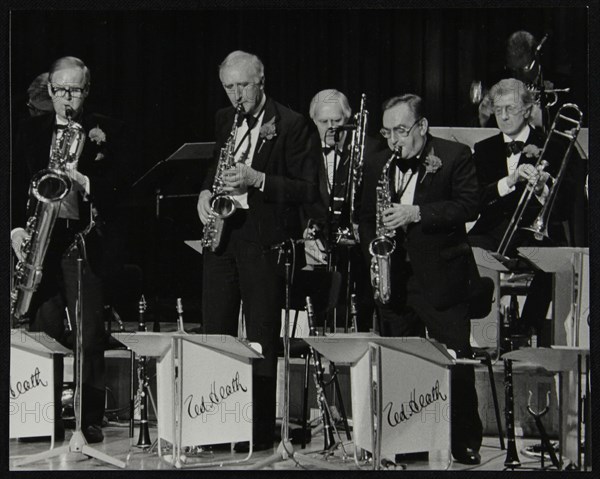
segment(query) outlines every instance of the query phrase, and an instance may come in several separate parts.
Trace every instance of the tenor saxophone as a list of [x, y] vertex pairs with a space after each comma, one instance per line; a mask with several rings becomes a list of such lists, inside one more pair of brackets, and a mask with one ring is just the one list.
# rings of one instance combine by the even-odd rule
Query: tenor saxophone
[[391, 294], [391, 254], [395, 251], [396, 244], [394, 237], [396, 233], [394, 229], [390, 229], [385, 226], [383, 220], [383, 212], [392, 206], [392, 194], [390, 184], [390, 169], [396, 158], [400, 156], [401, 147], [397, 147], [393, 152], [391, 156], [385, 164], [376, 189], [376, 238], [371, 241], [369, 245], [369, 251], [371, 255], [370, 273], [374, 294], [374, 298], [384, 304], [389, 301]]
[[224, 190], [225, 184], [223, 178], [224, 171], [233, 168], [235, 164], [235, 147], [238, 125], [238, 119], [242, 109], [242, 103], [237, 106], [231, 131], [225, 145], [221, 148], [211, 191], [212, 193], [210, 204], [213, 213], [209, 218], [203, 229], [203, 233], [201, 243], [202, 249], [206, 248], [213, 252], [217, 250], [221, 242], [225, 220], [233, 214], [236, 210], [236, 205], [232, 196], [227, 194]]
[[75, 163], [81, 154], [85, 140], [85, 134], [81, 125], [73, 121], [73, 109], [67, 108], [67, 115], [68, 123], [61, 136], [55, 140], [52, 148], [48, 167], [35, 174], [30, 182], [29, 195], [29, 201], [35, 201], [34, 213], [28, 219], [25, 226], [26, 238], [21, 245], [21, 259], [15, 268], [11, 293], [11, 314], [15, 327], [25, 315], [29, 309], [32, 297], [42, 279], [43, 263], [62, 199], [69, 193], [72, 183], [66, 172], [67, 167]]

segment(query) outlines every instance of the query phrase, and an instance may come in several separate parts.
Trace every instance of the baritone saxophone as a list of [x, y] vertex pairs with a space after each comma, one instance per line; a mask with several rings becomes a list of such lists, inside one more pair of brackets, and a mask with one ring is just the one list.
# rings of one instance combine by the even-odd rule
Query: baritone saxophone
[[66, 172], [67, 168], [77, 162], [82, 151], [86, 136], [81, 125], [73, 121], [73, 110], [67, 106], [66, 113], [68, 122], [61, 136], [57, 134], [51, 150], [48, 168], [39, 171], [32, 177], [29, 190], [30, 196], [28, 201], [35, 202], [34, 213], [28, 218], [25, 228], [26, 238], [21, 245], [21, 255], [22, 259], [18, 262], [13, 275], [13, 286], [11, 290], [11, 314], [15, 327], [26, 314], [30, 306], [32, 297], [42, 279], [43, 263], [62, 199], [68, 194], [71, 189], [72, 183]]

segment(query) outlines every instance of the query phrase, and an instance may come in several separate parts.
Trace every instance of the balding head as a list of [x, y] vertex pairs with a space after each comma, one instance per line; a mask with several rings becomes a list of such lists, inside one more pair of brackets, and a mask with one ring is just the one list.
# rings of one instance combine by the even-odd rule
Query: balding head
[[[352, 112], [346, 96], [337, 90], [333, 89], [325, 89], [316, 94], [311, 101], [309, 109], [309, 114], [318, 129], [321, 141], [329, 146], [333, 146], [335, 142], [335, 136], [331, 128], [341, 126], [347, 123], [351, 116]], [[339, 136], [340, 142], [344, 141], [345, 133]]]

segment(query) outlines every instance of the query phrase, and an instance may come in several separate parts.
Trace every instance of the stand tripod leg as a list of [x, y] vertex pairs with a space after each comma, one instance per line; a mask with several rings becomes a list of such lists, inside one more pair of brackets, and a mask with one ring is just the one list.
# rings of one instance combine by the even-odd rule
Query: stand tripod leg
[[306, 435], [308, 424], [308, 399], [309, 377], [310, 357], [310, 353], [307, 353], [305, 360], [305, 372], [304, 379], [303, 400], [302, 423], [302, 434], [301, 447], [303, 450], [306, 446]]
[[342, 397], [337, 374], [337, 369], [334, 363], [330, 362], [333, 372], [334, 382], [334, 386], [336, 394], [336, 397], [339, 403], [340, 413], [346, 434], [347, 439], [349, 440], [353, 439], [350, 433], [350, 428], [348, 423], [347, 416]]

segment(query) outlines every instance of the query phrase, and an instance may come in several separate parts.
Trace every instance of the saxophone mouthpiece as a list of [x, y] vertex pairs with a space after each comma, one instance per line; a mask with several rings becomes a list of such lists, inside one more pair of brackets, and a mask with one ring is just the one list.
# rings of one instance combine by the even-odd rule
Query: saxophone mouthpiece
[[66, 107], [65, 105], [65, 114], [67, 118], [68, 121], [71, 121], [74, 115], [74, 111], [72, 107], [67, 105]]

